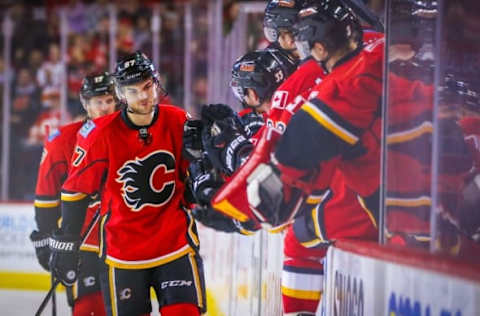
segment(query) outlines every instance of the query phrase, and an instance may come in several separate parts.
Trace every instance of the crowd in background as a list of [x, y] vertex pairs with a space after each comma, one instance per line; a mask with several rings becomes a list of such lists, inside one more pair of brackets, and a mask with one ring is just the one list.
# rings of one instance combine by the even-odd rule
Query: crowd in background
[[[82, 79], [90, 73], [109, 69], [109, 31], [110, 25], [109, 2], [104, 0], [88, 1], [73, 1], [53, 2], [38, 6], [14, 1], [4, 12], [8, 12], [13, 24], [13, 34], [11, 44], [11, 72], [13, 76], [11, 83], [11, 113], [10, 124], [11, 130], [10, 153], [11, 171], [9, 196], [9, 200], [31, 200], [33, 196], [36, 172], [43, 142], [50, 131], [62, 124], [81, 119], [84, 113], [78, 97]], [[163, 3], [158, 6], [161, 18], [160, 53], [160, 65], [162, 80], [173, 102], [178, 104], [182, 101], [183, 87], [183, 55], [184, 45], [183, 8], [182, 3]], [[151, 57], [152, 51], [152, 32], [151, 21], [154, 2], [146, 3], [142, 1], [121, 1], [115, 4], [117, 20], [115, 40], [117, 58], [137, 50], [141, 50]], [[66, 54], [67, 116], [61, 121], [60, 111], [63, 67], [61, 52], [61, 24], [60, 11], [65, 7], [68, 27]], [[3, 83], [4, 58], [0, 54], [0, 79]], [[206, 85], [196, 84], [197, 92], [207, 94], [201, 89], [206, 89]], [[4, 86], [0, 81], [0, 90]]]

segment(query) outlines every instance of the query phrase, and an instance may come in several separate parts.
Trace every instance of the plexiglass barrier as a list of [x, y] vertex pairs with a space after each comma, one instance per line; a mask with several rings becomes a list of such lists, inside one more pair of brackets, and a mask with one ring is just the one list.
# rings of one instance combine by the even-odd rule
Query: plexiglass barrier
[[478, 171], [476, 161], [478, 154], [479, 105], [477, 92], [478, 82], [478, 37], [474, 31], [479, 23], [473, 18], [478, 12], [478, 5], [466, 2], [432, 1], [412, 1], [392, 0], [387, 3], [387, 21], [388, 39], [386, 67], [387, 79], [384, 116], [384, 214], [384, 241], [389, 244], [397, 244], [434, 251], [471, 260], [478, 260], [478, 247], [479, 211]]

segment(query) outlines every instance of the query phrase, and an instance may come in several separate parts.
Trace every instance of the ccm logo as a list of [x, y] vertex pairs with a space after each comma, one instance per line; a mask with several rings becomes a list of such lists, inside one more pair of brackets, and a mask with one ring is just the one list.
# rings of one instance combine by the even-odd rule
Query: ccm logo
[[177, 287], [186, 286], [190, 286], [192, 285], [192, 281], [180, 280], [174, 280], [170, 281], [166, 281], [161, 283], [161, 288], [164, 289], [168, 287]]

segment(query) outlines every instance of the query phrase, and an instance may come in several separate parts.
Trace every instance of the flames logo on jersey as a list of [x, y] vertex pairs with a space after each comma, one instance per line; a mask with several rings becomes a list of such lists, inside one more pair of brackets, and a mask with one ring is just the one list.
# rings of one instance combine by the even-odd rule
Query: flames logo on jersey
[[123, 184], [122, 189], [122, 194], [125, 204], [130, 207], [132, 211], [138, 212], [145, 206], [159, 206], [163, 205], [169, 201], [173, 195], [175, 188], [175, 159], [172, 153], [163, 150], [159, 150], [149, 154], [143, 158], [138, 158], [128, 161], [121, 167], [117, 170], [118, 177], [116, 181]]

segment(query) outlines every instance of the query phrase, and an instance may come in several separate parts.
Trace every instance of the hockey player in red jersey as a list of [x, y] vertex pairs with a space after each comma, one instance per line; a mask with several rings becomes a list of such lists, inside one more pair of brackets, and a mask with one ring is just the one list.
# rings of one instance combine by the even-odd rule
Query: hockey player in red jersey
[[[49, 136], [45, 143], [40, 165], [36, 189], [35, 208], [35, 217], [39, 231], [32, 232], [31, 236], [39, 262], [45, 269], [49, 270], [48, 263], [50, 252], [48, 245], [48, 239], [53, 231], [57, 228], [57, 224], [60, 217], [60, 193], [62, 184], [70, 169], [70, 162], [75, 155], [74, 150], [78, 132], [87, 126], [91, 120], [114, 112], [117, 104], [114, 94], [113, 78], [107, 73], [88, 75], [83, 81], [80, 93], [80, 98], [88, 117], [88, 121], [80, 121], [63, 126]], [[90, 240], [82, 246], [82, 250], [93, 251], [95, 252], [81, 252], [82, 266], [79, 273], [79, 279], [83, 281], [68, 289], [69, 304], [73, 304], [73, 315], [77, 316], [86, 315], [105, 315], [98, 277], [98, 258], [92, 245], [92, 241]], [[92, 213], [98, 206], [98, 202], [92, 199], [89, 208]], [[88, 226], [89, 220], [84, 224]], [[93, 242], [93, 247], [97, 243]]]
[[[326, 189], [336, 168], [341, 168], [348, 185], [365, 197], [374, 197], [368, 201], [375, 205], [375, 193], [377, 193], [379, 178], [373, 175], [378, 174], [379, 152], [379, 144], [375, 136], [379, 134], [380, 125], [378, 121], [383, 52], [383, 41], [379, 40], [365, 47], [351, 45], [348, 36], [353, 31], [349, 26], [348, 15], [328, 15], [321, 12], [325, 8], [319, 7], [305, 9], [299, 23], [299, 32], [296, 36], [302, 47], [310, 48], [309, 43], [313, 44], [312, 54], [315, 59], [322, 61], [329, 74], [312, 92], [314, 99], [305, 103], [289, 124], [291, 130], [302, 130], [295, 138], [292, 132], [286, 132], [277, 146], [274, 160], [282, 172], [281, 180], [286, 187], [300, 188], [285, 191], [286, 196], [280, 191], [270, 194], [265, 186], [271, 180], [276, 183], [281, 179], [277, 176], [271, 177], [273, 168], [265, 165], [250, 176], [248, 181], [252, 184], [248, 189], [251, 211], [246, 209], [240, 210], [229, 207], [235, 204], [224, 200], [221, 192], [215, 198], [213, 206], [242, 221], [250, 217], [275, 225], [281, 225], [292, 218], [291, 214], [284, 214], [277, 212], [280, 207], [289, 211], [296, 208], [288, 204], [297, 205], [295, 197], [307, 193], [313, 188]], [[341, 114], [326, 109], [328, 115], [317, 109], [325, 106], [325, 101]], [[357, 173], [368, 173], [369, 177], [363, 177], [361, 184]], [[321, 112], [327, 118], [325, 126], [321, 124], [323, 116], [316, 112]], [[338, 98], [336, 91], [345, 91]], [[254, 170], [244, 170], [244, 174], [249, 174]], [[315, 183], [309, 183], [310, 179], [315, 179]], [[322, 172], [314, 171], [320, 167]], [[309, 179], [300, 179], [305, 175]], [[353, 93], [346, 93], [346, 88]], [[288, 195], [293, 192], [293, 196]]]
[[[202, 109], [202, 121], [188, 121], [186, 127], [189, 132], [185, 134], [185, 151], [197, 154], [191, 155], [190, 175], [194, 192], [198, 203], [194, 213], [197, 219], [206, 225], [225, 231], [238, 231], [249, 234], [257, 226], [246, 228], [250, 225], [239, 225], [223, 215], [210, 209], [210, 198], [222, 184], [242, 163], [249, 155], [253, 147], [252, 140], [258, 129], [263, 126], [263, 117], [262, 112], [269, 109], [272, 94], [275, 90], [295, 69], [295, 62], [287, 55], [276, 49], [267, 49], [262, 51], [250, 52], [241, 57], [234, 63], [232, 71], [232, 79], [230, 85], [233, 93], [246, 109], [252, 112], [243, 111], [244, 115], [238, 115], [226, 105], [219, 104], [205, 105]], [[195, 128], [190, 125], [195, 124], [203, 128]]]
[[83, 135], [86, 139], [84, 147], [77, 150], [83, 153], [72, 165], [72, 170], [62, 189], [62, 227], [52, 238], [50, 245], [52, 252], [50, 265], [55, 276], [65, 284], [71, 284], [76, 278], [79, 234], [86, 209], [86, 196], [98, 192], [102, 187], [101, 200], [100, 254], [104, 261], [100, 278], [107, 315], [146, 315], [151, 312], [150, 287], [154, 287], [162, 315], [198, 315], [205, 310], [205, 294], [202, 261], [198, 253], [199, 242], [193, 217], [185, 209], [187, 202], [184, 197], [187, 162], [182, 153], [182, 142], [183, 126], [187, 118], [187, 112], [173, 106], [156, 104], [165, 94], [158, 80], [158, 74], [150, 60], [139, 51], [126, 57], [117, 64], [115, 76], [117, 91], [126, 104], [126, 109], [95, 121]]
[[299, 55], [295, 43], [292, 31], [293, 31], [293, 26], [297, 19], [297, 14], [303, 7], [307, 1], [303, 0], [284, 0], [280, 1], [276, 0], [269, 0], [264, 11], [264, 18], [263, 22], [265, 38], [270, 42], [269, 48], [283, 49], [286, 52], [293, 58], [298, 59]]

